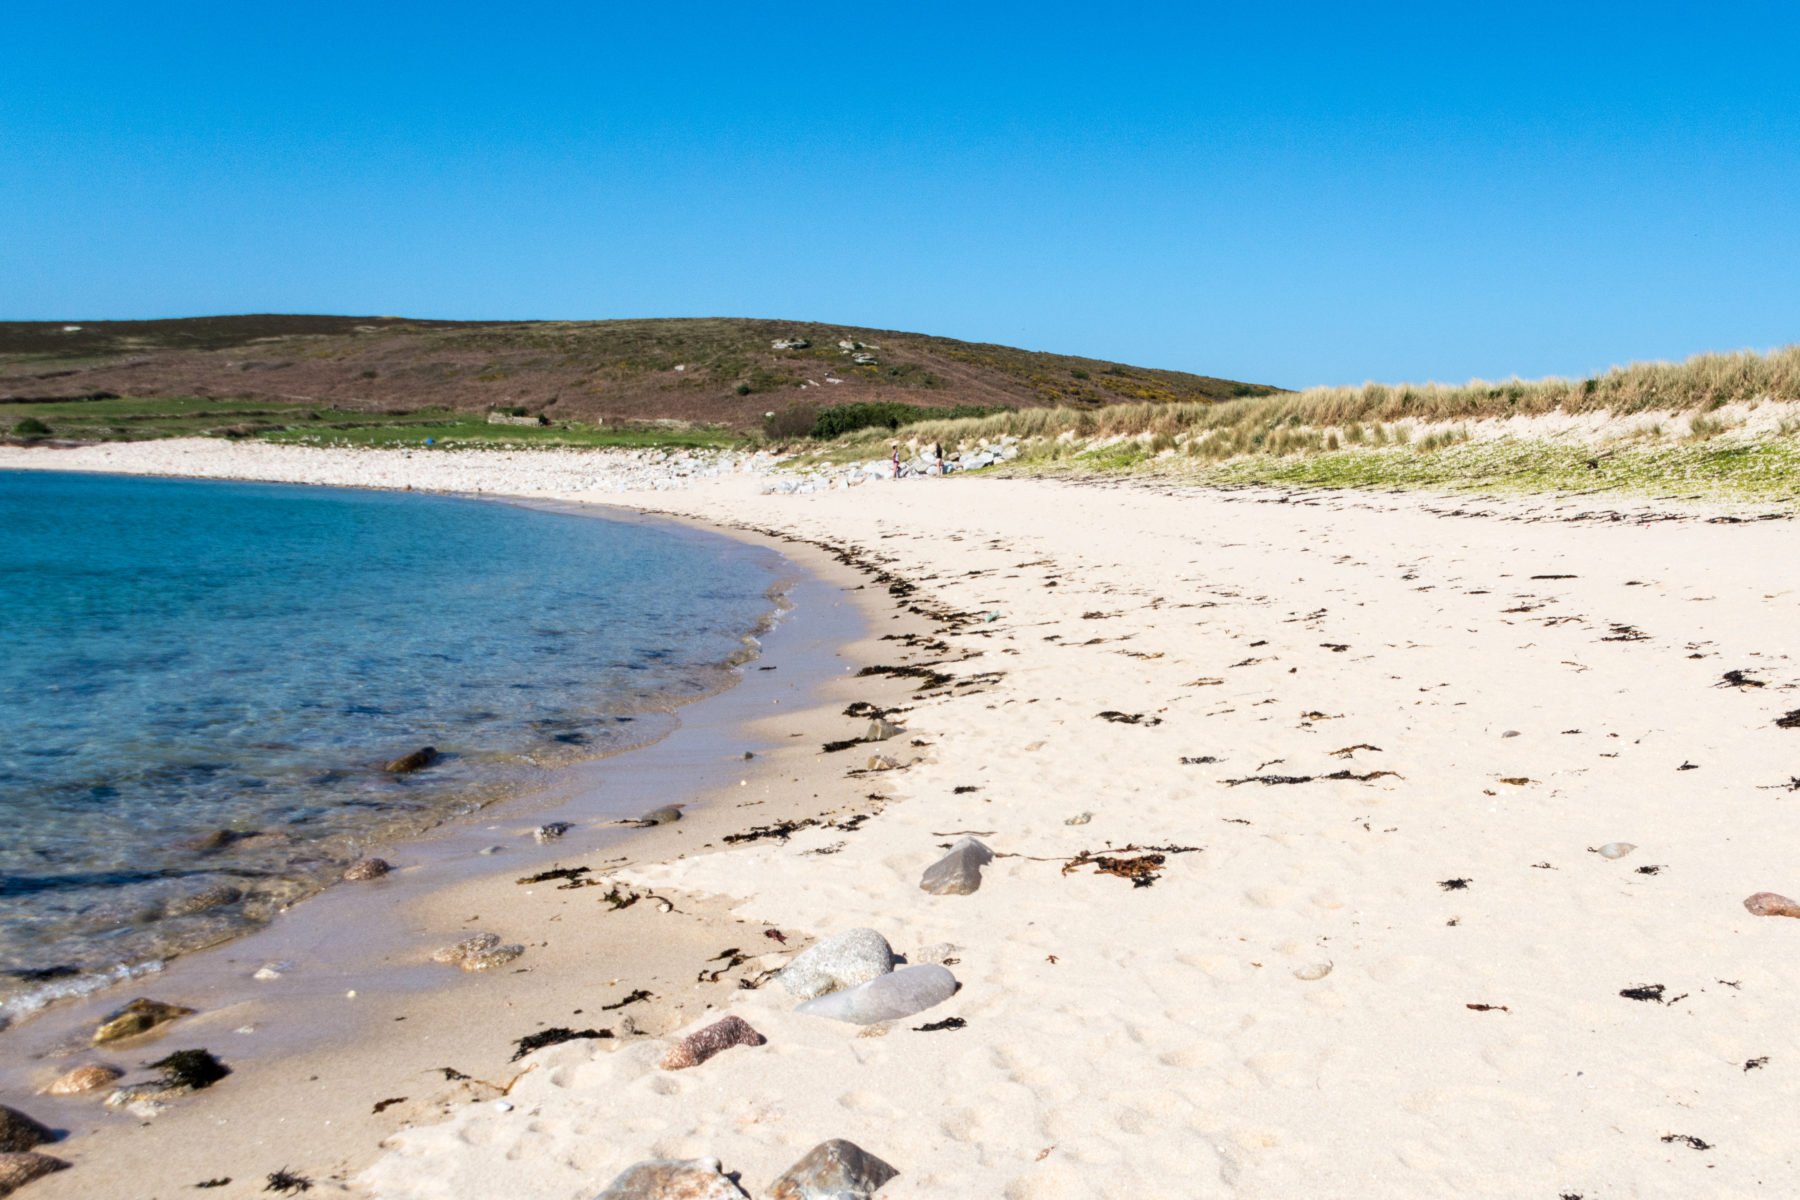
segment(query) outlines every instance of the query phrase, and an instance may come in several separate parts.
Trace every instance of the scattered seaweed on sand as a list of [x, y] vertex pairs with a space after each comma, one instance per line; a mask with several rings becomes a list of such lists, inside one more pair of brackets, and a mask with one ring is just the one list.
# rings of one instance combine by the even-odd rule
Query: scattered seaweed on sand
[[1526, 786], [1536, 781], [1528, 777], [1519, 776], [1517, 777], [1500, 777], [1499, 782], [1511, 786]]
[[980, 790], [977, 785], [958, 785], [953, 788], [953, 795], [971, 794]]
[[787, 942], [787, 936], [780, 930], [771, 928], [764, 931], [764, 936], [776, 941], [780, 944], [785, 946]]
[[1442, 890], [1451, 891], [1466, 890], [1474, 880], [1462, 877], [1439, 881], [1438, 885]]
[[727, 844], [748, 843], [771, 838], [785, 842], [795, 833], [803, 829], [817, 826], [819, 822], [815, 819], [808, 818], [798, 821], [788, 820], [766, 825], [757, 826], [740, 833], [724, 835], [721, 840]]
[[1345, 758], [1353, 757], [1359, 751], [1382, 752], [1380, 747], [1367, 743], [1359, 743], [1328, 752], [1331, 756]]
[[455, 1082], [472, 1081], [472, 1077], [454, 1068], [442, 1067], [437, 1069], [447, 1082]]
[[1800, 729], [1800, 708], [1789, 712], [1775, 721], [1775, 725], [1779, 728], [1790, 729]]
[[515, 1043], [515, 1051], [509, 1061], [516, 1061], [537, 1050], [575, 1040], [612, 1039], [614, 1035], [611, 1030], [590, 1028], [578, 1031], [563, 1027], [552, 1027], [519, 1039]]
[[1607, 636], [1599, 639], [1604, 642], [1634, 642], [1650, 640], [1650, 636], [1637, 628], [1628, 624], [1614, 623], [1611, 627], [1611, 633]]
[[390, 1097], [379, 1101], [374, 1104], [371, 1115], [379, 1115], [388, 1108], [406, 1101], [408, 1097]]
[[597, 886], [599, 881], [587, 880], [581, 878], [591, 873], [591, 868], [584, 866], [568, 868], [557, 868], [518, 878], [515, 883], [522, 886], [560, 880], [565, 881], [562, 890], [587, 886]]
[[920, 680], [920, 690], [928, 691], [944, 687], [954, 682], [954, 677], [939, 671], [932, 670], [925, 666], [901, 665], [874, 665], [860, 669], [857, 673], [858, 677], [887, 676]]
[[1489, 1012], [1496, 1011], [1504, 1013], [1510, 1013], [1510, 1007], [1505, 1005], [1499, 1005], [1484, 1003], [1466, 1003], [1465, 1008], [1478, 1012]]
[[600, 1011], [613, 1011], [624, 1008], [630, 1004], [644, 1002], [654, 998], [654, 994], [645, 989], [636, 989], [620, 1000], [614, 1003], [600, 1006]]
[[865, 743], [863, 738], [851, 738], [824, 743], [822, 747], [822, 753], [836, 753]]
[[162, 1088], [195, 1091], [209, 1087], [230, 1074], [230, 1068], [208, 1051], [203, 1049], [177, 1051], [146, 1066], [150, 1069], [163, 1071], [159, 1083]]
[[1145, 888], [1152, 886], [1165, 865], [1167, 855], [1197, 852], [1202, 847], [1177, 845], [1144, 847], [1133, 844], [1105, 853], [1083, 851], [1065, 862], [1061, 873], [1066, 875], [1083, 866], [1093, 865], [1097, 874], [1111, 875], [1130, 880], [1134, 887]]
[[313, 1185], [312, 1181], [308, 1178], [293, 1172], [284, 1167], [268, 1175], [263, 1191], [280, 1195], [292, 1195], [310, 1191]]
[[1249, 783], [1258, 783], [1266, 786], [1295, 785], [1319, 781], [1345, 781], [1368, 782], [1385, 777], [1404, 778], [1396, 772], [1385, 770], [1357, 773], [1346, 769], [1323, 775], [1255, 775], [1234, 779], [1228, 779], [1221, 781], [1231, 787]]
[[192, 1185], [195, 1189], [209, 1189], [227, 1186], [232, 1182], [231, 1177], [218, 1177], [197, 1182]]
[[1573, 574], [1539, 574], [1528, 577], [1532, 580], [1565, 580], [1578, 578], [1578, 576]]
[[1714, 1148], [1713, 1144], [1707, 1142], [1700, 1138], [1685, 1134], [1668, 1134], [1662, 1136], [1660, 1140], [1666, 1144], [1682, 1144], [1698, 1151], [1706, 1151]]
[[1220, 761], [1216, 756], [1208, 755], [1201, 756], [1183, 756], [1179, 759], [1180, 765], [1202, 765], [1215, 764]]
[[1161, 718], [1142, 713], [1129, 714], [1115, 710], [1108, 710], [1097, 714], [1098, 718], [1113, 723], [1136, 725], [1151, 727], [1161, 724]]
[[912, 1028], [917, 1032], [930, 1032], [963, 1029], [967, 1023], [965, 1019], [958, 1017], [951, 1017]]
[[843, 711], [843, 715], [855, 719], [876, 719], [885, 717], [894, 710], [885, 709], [870, 703], [862, 701], [850, 703]]
[[1751, 677], [1746, 670], [1734, 669], [1724, 673], [1720, 683], [1713, 685], [1717, 687], [1731, 687], [1741, 689], [1754, 689], [1766, 686], [1764, 681]]
[[697, 981], [704, 983], [716, 983], [726, 973], [747, 961], [751, 957], [738, 948], [729, 948], [705, 961], [710, 962], [722, 962], [723, 965], [714, 970], [709, 971], [703, 968], [697, 975]]
[[1644, 1002], [1664, 1003], [1663, 999], [1666, 989], [1664, 985], [1656, 984], [1652, 985], [1638, 985], [1622, 989], [1618, 994], [1624, 998]]
[[1768, 1056], [1761, 1056], [1747, 1060], [1743, 1065], [1743, 1071], [1747, 1072], [1756, 1069], [1760, 1069], [1766, 1066], [1770, 1060]]

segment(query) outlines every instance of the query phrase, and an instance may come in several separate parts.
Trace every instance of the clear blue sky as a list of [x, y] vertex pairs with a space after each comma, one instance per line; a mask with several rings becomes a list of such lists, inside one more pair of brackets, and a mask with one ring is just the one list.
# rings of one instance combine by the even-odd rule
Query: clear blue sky
[[8, 4], [0, 44], [0, 319], [94, 319], [262, 311], [481, 317], [771, 316], [915, 330], [1283, 384], [1582, 373], [1628, 360], [1800, 342], [1800, 16], [1793, 4], [1520, 4], [947, 5], [216, 3]]

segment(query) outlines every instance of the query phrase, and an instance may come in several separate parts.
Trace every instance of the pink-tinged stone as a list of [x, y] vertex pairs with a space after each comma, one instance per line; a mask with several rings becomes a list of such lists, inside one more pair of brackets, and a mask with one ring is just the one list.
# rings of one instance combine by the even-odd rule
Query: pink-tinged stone
[[1780, 916], [1800, 918], [1800, 903], [1781, 895], [1770, 892], [1759, 892], [1749, 897], [1743, 902], [1746, 909], [1754, 915], [1763, 916]]
[[0, 1153], [0, 1197], [9, 1196], [16, 1190], [41, 1177], [67, 1168], [70, 1164], [54, 1157], [34, 1152]]
[[98, 1064], [86, 1064], [72, 1069], [60, 1077], [44, 1090], [51, 1095], [73, 1095], [94, 1091], [108, 1086], [121, 1077], [122, 1072], [115, 1067]]
[[685, 1037], [672, 1048], [661, 1064], [665, 1069], [676, 1070], [696, 1066], [724, 1050], [737, 1046], [761, 1046], [768, 1040], [741, 1018], [736, 1016], [728, 1016]]

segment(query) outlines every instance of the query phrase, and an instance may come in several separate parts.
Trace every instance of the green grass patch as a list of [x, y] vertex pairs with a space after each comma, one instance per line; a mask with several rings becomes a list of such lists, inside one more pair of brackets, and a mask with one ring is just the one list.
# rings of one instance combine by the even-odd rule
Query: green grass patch
[[1422, 447], [1401, 445], [1373, 446], [1290, 456], [1249, 454], [1213, 464], [1178, 455], [1155, 459], [1141, 443], [1122, 444], [1077, 454], [1028, 456], [1023, 471], [1040, 474], [1132, 473], [1213, 486], [1265, 485], [1307, 488], [1502, 493], [1611, 493], [1673, 499], [1800, 502], [1800, 439], [1784, 436], [1751, 441], [1655, 443], [1604, 450], [1541, 441], [1506, 439]]
[[571, 423], [537, 426], [489, 425], [484, 414], [435, 409], [406, 412], [343, 409], [300, 402], [236, 401], [193, 397], [155, 398], [110, 397], [34, 403], [0, 403], [0, 429], [27, 430], [22, 436], [48, 436], [75, 441], [138, 441], [177, 437], [257, 438], [280, 443], [342, 446], [437, 446], [624, 447], [707, 448], [729, 446], [742, 440], [727, 431], [707, 428], [643, 427], [610, 427]]

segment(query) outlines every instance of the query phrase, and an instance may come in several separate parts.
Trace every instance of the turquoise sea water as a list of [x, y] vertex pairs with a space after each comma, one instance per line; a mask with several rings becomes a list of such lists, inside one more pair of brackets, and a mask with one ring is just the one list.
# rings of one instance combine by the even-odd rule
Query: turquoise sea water
[[[515, 788], [549, 765], [645, 741], [667, 728], [674, 703], [719, 688], [771, 612], [782, 561], [770, 552], [678, 527], [423, 495], [29, 472], [0, 472], [0, 824], [0, 1010], [18, 1010], [106, 973], [227, 937], [330, 878], [380, 839], [418, 830]], [[439, 748], [443, 762], [414, 776], [385, 775], [380, 764], [425, 744]]]

